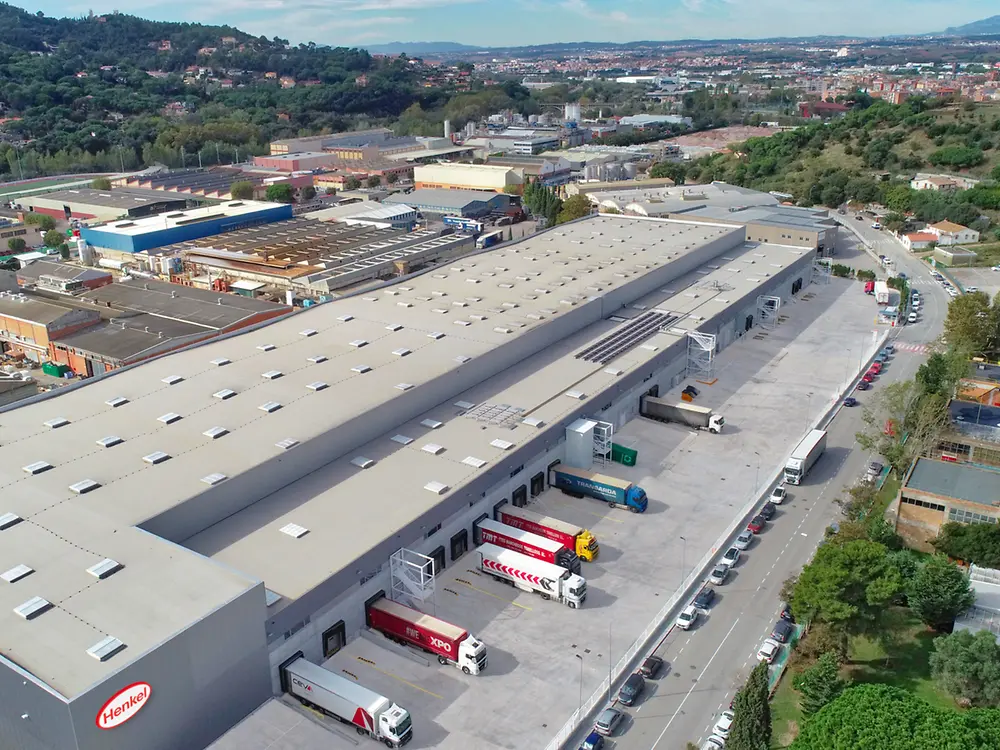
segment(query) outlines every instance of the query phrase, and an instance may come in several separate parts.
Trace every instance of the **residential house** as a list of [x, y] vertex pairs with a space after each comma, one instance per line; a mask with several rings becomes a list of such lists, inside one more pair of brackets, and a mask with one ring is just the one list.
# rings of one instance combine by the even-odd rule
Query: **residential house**
[[932, 243], [938, 243], [938, 236], [930, 232], [915, 232], [913, 233], [905, 234], [900, 237], [901, 241], [908, 251], [913, 252], [928, 249]]
[[960, 188], [957, 182], [951, 178], [934, 176], [920, 177], [911, 180], [910, 187], [915, 190], [927, 190], [952, 192]]
[[949, 221], [944, 221], [927, 227], [927, 231], [934, 234], [938, 239], [938, 244], [944, 246], [977, 243], [980, 238], [980, 232]]
[[290, 76], [283, 76], [278, 80], [282, 88], [286, 89], [295, 87], [296, 83], [295, 78]]

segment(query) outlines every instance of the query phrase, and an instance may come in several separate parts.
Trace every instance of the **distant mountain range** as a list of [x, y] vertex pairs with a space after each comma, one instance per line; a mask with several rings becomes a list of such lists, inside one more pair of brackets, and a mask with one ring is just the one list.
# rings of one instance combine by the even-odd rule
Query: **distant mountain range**
[[1000, 15], [994, 15], [994, 16], [963, 25], [946, 29], [943, 34], [951, 36], [970, 36], [1000, 34]]
[[411, 56], [457, 53], [464, 53], [480, 51], [485, 48], [453, 42], [397, 42], [369, 45], [365, 48], [372, 54], [395, 55], [404, 53]]

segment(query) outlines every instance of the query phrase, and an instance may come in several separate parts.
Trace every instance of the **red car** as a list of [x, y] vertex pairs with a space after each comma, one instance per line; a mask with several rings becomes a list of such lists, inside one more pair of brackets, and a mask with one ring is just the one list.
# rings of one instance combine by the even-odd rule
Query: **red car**
[[748, 523], [747, 529], [751, 531], [755, 534], [759, 534], [763, 529], [767, 523], [765, 518], [761, 515], [757, 515]]
[[869, 371], [863, 376], [862, 380], [867, 383], [873, 382], [875, 378], [875, 373]]
[[882, 368], [882, 364], [878, 362], [874, 362], [870, 367], [869, 371], [874, 373], [879, 374]]

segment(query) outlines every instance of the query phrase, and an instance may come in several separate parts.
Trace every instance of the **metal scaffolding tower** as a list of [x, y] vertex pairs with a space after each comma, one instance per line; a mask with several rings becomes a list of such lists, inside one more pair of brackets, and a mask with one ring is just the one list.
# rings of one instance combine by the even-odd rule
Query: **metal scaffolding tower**
[[687, 376], [707, 380], [711, 380], [714, 376], [714, 356], [717, 344], [715, 335], [694, 331], [687, 331], [688, 344], [687, 351]]
[[594, 430], [594, 459], [604, 465], [611, 461], [611, 457], [614, 427], [612, 423], [597, 420]]
[[832, 272], [832, 261], [828, 259], [816, 259], [813, 264], [812, 271], [813, 271], [811, 281], [813, 283], [825, 285], [830, 283]]
[[405, 548], [401, 548], [390, 556], [390, 577], [391, 599], [408, 606], [414, 606], [419, 602], [434, 601], [436, 572], [433, 558]]
[[765, 330], [773, 330], [777, 324], [781, 303], [781, 298], [777, 296], [765, 295], [760, 295], [757, 299], [757, 308], [756, 312], [761, 328]]

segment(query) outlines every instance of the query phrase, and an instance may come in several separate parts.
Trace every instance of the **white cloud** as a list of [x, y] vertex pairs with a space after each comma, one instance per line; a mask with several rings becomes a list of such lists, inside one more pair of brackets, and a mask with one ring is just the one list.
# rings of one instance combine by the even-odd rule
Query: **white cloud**
[[562, 8], [566, 10], [577, 14], [589, 20], [598, 21], [612, 21], [618, 23], [630, 23], [632, 20], [628, 14], [622, 11], [616, 11], [606, 12], [593, 9], [589, 3], [585, 0], [563, 0], [561, 3]]

